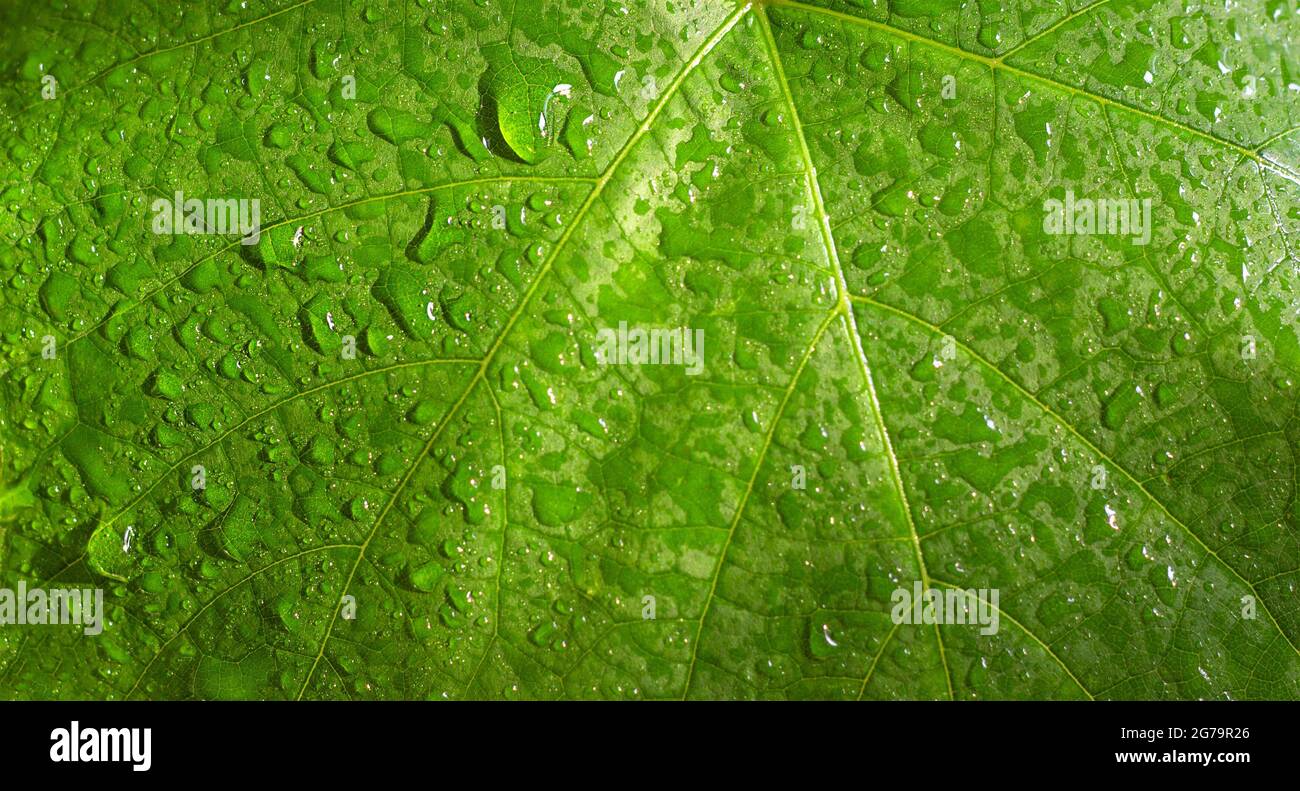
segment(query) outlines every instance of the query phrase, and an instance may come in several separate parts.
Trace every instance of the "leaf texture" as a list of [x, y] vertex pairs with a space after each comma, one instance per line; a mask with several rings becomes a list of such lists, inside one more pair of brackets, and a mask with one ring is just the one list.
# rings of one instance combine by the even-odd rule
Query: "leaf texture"
[[[56, 625], [0, 625], [0, 693], [13, 698], [838, 698], [1295, 698], [1300, 691], [1295, 383], [1300, 357], [1295, 229], [1300, 218], [1300, 10], [1289, 0], [1190, 8], [1178, 1], [1026, 2], [557, 2], [538, 0], [248, 3], [179, 9], [125, 0], [0, 9], [1, 334], [0, 587], [104, 587], [103, 634]], [[155, 232], [156, 202], [175, 197], [259, 201], [260, 235]], [[703, 366], [619, 364], [601, 351], [602, 329], [699, 330]], [[969, 591], [997, 590], [998, 626], [899, 622], [895, 596], [918, 585], [965, 602]], [[1150, 205], [1145, 233], [1053, 233], [1046, 206], [1100, 199]]]

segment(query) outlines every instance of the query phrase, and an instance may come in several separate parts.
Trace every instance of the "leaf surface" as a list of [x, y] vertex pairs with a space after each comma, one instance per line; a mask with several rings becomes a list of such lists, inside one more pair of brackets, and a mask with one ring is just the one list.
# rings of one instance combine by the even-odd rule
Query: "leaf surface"
[[[0, 585], [104, 587], [105, 631], [91, 638], [72, 626], [0, 626], [0, 690], [19, 698], [1295, 698], [1300, 691], [1295, 380], [1300, 361], [1295, 243], [1300, 187], [1295, 3], [1251, 2], [1186, 14], [1179, 3], [795, 3], [319, 2], [209, 8], [68, 2], [39, 15], [0, 10], [0, 174], [3, 357], [0, 361]], [[258, 199], [261, 235], [154, 233], [156, 201]], [[601, 348], [602, 329], [700, 330], [704, 366], [617, 364]], [[1151, 201], [1148, 234], [1050, 234], [1044, 207], [1077, 200]], [[970, 591], [997, 590], [998, 625], [898, 623], [895, 596], [918, 585], [967, 603]]]

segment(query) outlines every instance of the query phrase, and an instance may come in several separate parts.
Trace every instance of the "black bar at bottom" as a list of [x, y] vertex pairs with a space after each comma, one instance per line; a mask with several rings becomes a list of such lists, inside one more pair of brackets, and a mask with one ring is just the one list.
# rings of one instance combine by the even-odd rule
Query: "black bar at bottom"
[[1296, 704], [1224, 702], [1200, 703], [684, 703], [197, 703], [12, 702], [0, 705], [0, 756], [7, 774], [18, 768], [49, 779], [111, 775], [153, 779], [246, 780], [271, 773], [295, 779], [374, 778], [381, 767], [479, 769], [500, 778], [518, 771], [523, 777], [595, 771], [600, 765], [623, 765], [643, 783], [793, 769], [813, 781], [845, 776], [867, 782], [889, 763], [927, 780], [993, 770], [1001, 777], [1212, 773], [1221, 777], [1259, 769], [1279, 771], [1294, 751]]

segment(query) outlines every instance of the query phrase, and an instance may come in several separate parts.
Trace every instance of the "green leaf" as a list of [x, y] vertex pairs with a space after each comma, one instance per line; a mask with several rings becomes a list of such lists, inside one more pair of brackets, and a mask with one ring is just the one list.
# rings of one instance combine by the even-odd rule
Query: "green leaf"
[[[1300, 132], [1294, 3], [1265, 0], [1199, 10], [1164, 2], [978, 4], [821, 2], [584, 4], [444, 0], [358, 5], [303, 2], [201, 8], [71, 2], [52, 15], [0, 9], [8, 46], [0, 54], [0, 400], [0, 588], [104, 588], [104, 632], [89, 636], [74, 624], [0, 624], [0, 689], [17, 698], [1292, 698], [1300, 696], [1296, 423]], [[203, 202], [195, 225], [156, 209], [178, 194]], [[212, 206], [258, 200], [255, 234]]]

